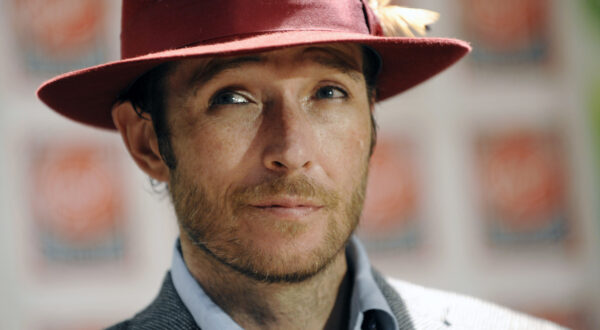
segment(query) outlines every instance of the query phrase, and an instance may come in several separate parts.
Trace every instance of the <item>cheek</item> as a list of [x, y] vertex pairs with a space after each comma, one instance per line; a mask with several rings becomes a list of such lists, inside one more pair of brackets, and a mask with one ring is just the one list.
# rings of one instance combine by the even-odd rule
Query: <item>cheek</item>
[[329, 176], [338, 182], [343, 182], [351, 187], [360, 176], [359, 174], [363, 171], [368, 161], [371, 136], [371, 129], [370, 120], [368, 115], [365, 117], [361, 116], [352, 120], [339, 121], [334, 128], [328, 130], [322, 134], [321, 139], [322, 150], [320, 154], [324, 158], [321, 162]]
[[203, 182], [206, 186], [226, 188], [239, 177], [243, 175], [241, 167], [245, 162], [252, 139], [254, 129], [237, 125], [221, 125], [214, 123], [210, 125], [204, 125], [189, 132], [187, 136], [179, 139], [185, 139], [175, 151], [178, 156], [178, 166], [198, 182]]

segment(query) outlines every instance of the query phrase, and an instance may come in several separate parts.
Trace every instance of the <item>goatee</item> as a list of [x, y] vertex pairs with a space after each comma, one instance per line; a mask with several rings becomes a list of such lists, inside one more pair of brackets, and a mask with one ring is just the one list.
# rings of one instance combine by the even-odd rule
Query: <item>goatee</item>
[[[363, 206], [366, 181], [366, 167], [350, 195], [344, 198], [337, 192], [323, 187], [303, 175], [291, 177], [281, 176], [264, 181], [259, 184], [237, 188], [224, 198], [217, 199], [209, 196], [206, 189], [183, 175], [177, 170], [172, 172], [169, 188], [180, 226], [191, 242], [211, 258], [239, 273], [258, 281], [270, 283], [291, 283], [304, 281], [319, 273], [329, 265], [345, 246], [358, 223]], [[254, 243], [262, 237], [248, 237], [240, 225], [242, 221], [253, 221], [262, 225], [262, 219], [248, 219], [248, 209], [253, 201], [282, 195], [300, 198], [317, 202], [322, 207], [324, 216], [318, 221], [324, 221], [325, 233], [316, 247], [306, 250], [296, 244], [295, 239], [314, 229], [312, 224], [303, 222], [274, 221], [264, 222], [269, 229], [285, 239], [286, 244], [285, 248], [265, 249]]]

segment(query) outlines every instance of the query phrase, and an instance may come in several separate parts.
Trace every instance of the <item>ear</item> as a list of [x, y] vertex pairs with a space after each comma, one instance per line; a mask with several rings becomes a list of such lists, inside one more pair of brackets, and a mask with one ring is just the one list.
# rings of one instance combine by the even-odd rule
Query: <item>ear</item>
[[169, 168], [164, 162], [159, 152], [158, 141], [151, 120], [139, 116], [134, 109], [131, 103], [127, 101], [122, 103], [115, 104], [112, 109], [112, 117], [114, 124], [119, 131], [124, 142], [130, 154], [138, 166], [149, 176], [159, 181], [166, 182], [169, 178]]

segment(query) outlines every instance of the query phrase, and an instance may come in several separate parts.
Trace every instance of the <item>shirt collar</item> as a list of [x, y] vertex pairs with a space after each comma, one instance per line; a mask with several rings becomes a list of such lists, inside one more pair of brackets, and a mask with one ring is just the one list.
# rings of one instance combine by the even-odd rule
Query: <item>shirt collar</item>
[[189, 271], [183, 259], [181, 252], [179, 239], [177, 239], [174, 250], [171, 270], [171, 274], [174, 286], [183, 303], [191, 314], [200, 329], [243, 330], [238, 324], [216, 304], [212, 300], [205, 292]]
[[372, 311], [373, 316], [378, 325], [378, 329], [391, 330], [398, 329], [397, 321], [391, 309], [379, 287], [376, 283], [372, 273], [372, 269], [365, 249], [360, 241], [354, 236], [352, 236], [346, 248], [346, 254], [348, 262], [348, 268], [354, 272], [354, 280], [351, 300], [349, 329], [360, 330], [366, 311]]
[[[389, 330], [398, 329], [397, 322], [383, 294], [373, 278], [370, 262], [362, 243], [353, 235], [346, 248], [346, 253], [349, 271], [353, 274], [353, 286], [351, 298], [349, 329], [360, 330], [366, 312], [371, 311], [380, 329]], [[193, 277], [189, 271], [182, 257], [179, 240], [177, 240], [174, 249], [171, 270], [171, 274], [175, 288], [182, 301], [191, 314], [198, 326], [203, 329], [233, 329], [238, 330], [243, 329], [217, 305], [211, 299]]]

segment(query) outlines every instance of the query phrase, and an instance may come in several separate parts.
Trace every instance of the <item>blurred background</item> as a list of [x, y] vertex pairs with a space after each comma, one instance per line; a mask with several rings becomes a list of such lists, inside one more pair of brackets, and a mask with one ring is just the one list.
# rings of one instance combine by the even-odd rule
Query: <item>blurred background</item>
[[[431, 9], [442, 14], [429, 35], [459, 38], [470, 41], [475, 50], [459, 64], [430, 81], [378, 106], [379, 140], [373, 157], [365, 210], [359, 232], [371, 253], [373, 263], [388, 275], [425, 285], [472, 295], [578, 329], [600, 329], [600, 0], [415, 0], [396, 3]], [[148, 180], [129, 158], [117, 134], [77, 125], [48, 110], [34, 95], [40, 83], [57, 74], [119, 58], [120, 2], [105, 0], [1, 0], [0, 5], [0, 257], [0, 329], [98, 329], [133, 315], [155, 296], [166, 270], [170, 267], [172, 248], [177, 232], [168, 196], [153, 192]]]

